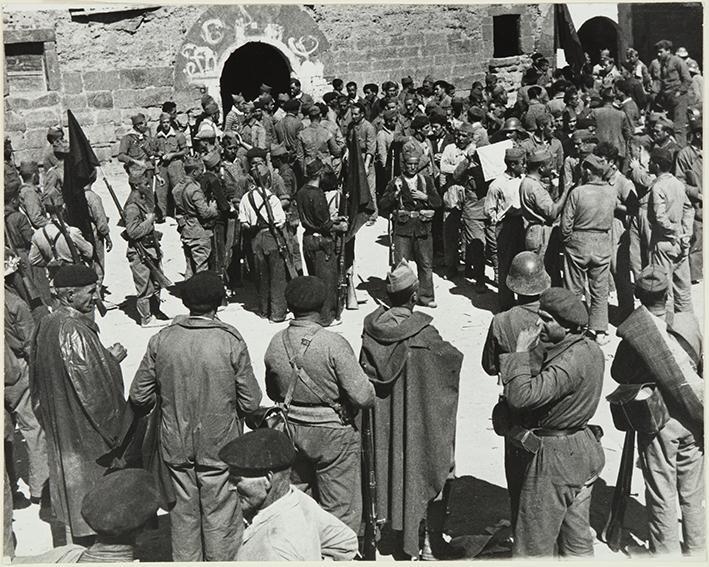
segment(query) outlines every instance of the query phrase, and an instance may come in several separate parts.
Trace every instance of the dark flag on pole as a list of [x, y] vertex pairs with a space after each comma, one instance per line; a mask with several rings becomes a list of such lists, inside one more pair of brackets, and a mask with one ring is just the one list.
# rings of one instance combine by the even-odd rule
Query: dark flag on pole
[[86, 136], [72, 112], [68, 110], [69, 153], [64, 159], [64, 178], [62, 192], [65, 203], [67, 223], [80, 229], [84, 238], [95, 245], [89, 211], [84, 188], [96, 180], [96, 168], [100, 163], [90, 145]]
[[555, 43], [555, 47], [563, 49], [566, 61], [577, 73], [584, 64], [584, 51], [566, 4], [554, 4]]
[[359, 229], [364, 225], [375, 210], [375, 205], [372, 201], [364, 161], [358, 139], [354, 129], [350, 128], [347, 141], [348, 154], [343, 189], [343, 198], [340, 202], [340, 213], [347, 216], [349, 224], [346, 240], [351, 240]]

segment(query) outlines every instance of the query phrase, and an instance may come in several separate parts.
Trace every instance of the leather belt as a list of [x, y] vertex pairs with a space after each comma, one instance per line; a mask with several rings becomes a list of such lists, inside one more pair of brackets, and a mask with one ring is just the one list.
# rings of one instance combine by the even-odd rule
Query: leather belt
[[598, 233], [602, 233], [604, 234], [610, 232], [610, 229], [596, 229], [591, 228], [587, 229], [574, 229], [573, 232], [583, 232]]
[[577, 428], [561, 430], [547, 429], [546, 428], [532, 429], [533, 433], [539, 437], [562, 437], [569, 436], [584, 430], [585, 426], [580, 428]]
[[[324, 407], [329, 408], [332, 406], [318, 402], [311, 403], [305, 402], [303, 402], [291, 401], [291, 406], [300, 407]], [[283, 403], [282, 401], [279, 403]]]

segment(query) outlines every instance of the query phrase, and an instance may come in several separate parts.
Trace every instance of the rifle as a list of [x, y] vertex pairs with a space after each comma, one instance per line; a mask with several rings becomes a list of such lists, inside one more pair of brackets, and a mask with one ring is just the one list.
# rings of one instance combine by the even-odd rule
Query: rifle
[[276, 226], [274, 216], [269, 201], [269, 197], [264, 187], [263, 180], [260, 174], [255, 171], [251, 174], [256, 177], [257, 189], [262, 198], [268, 219], [268, 228], [276, 243], [279, 252], [284, 261], [289, 279], [293, 279], [299, 277], [286, 242], [282, 229]]
[[22, 298], [26, 297], [31, 310], [44, 304], [43, 300], [37, 291], [35, 286], [25, 273], [25, 268], [24, 261], [14, 246], [9, 236], [6, 223], [4, 227], [5, 244], [9, 249], [12, 254], [20, 260], [17, 272], [20, 276], [20, 280], [16, 284]]
[[[173, 286], [173, 282], [165, 275], [150, 257], [142, 244], [136, 241], [131, 241], [139, 257], [141, 262], [147, 266], [153, 279], [163, 288], [168, 288]], [[123, 209], [118, 200], [116, 195], [101, 166], [99, 166], [104, 181], [125, 227], [125, 215]]]
[[362, 417], [362, 441], [361, 448], [364, 485], [363, 490], [363, 502], [365, 514], [365, 525], [362, 546], [362, 558], [367, 561], [376, 561], [376, 545], [380, 537], [379, 523], [377, 519], [377, 498], [376, 493], [377, 485], [374, 461], [374, 438], [372, 426], [372, 408], [363, 410]]
[[[348, 290], [348, 280], [345, 265], [345, 255], [346, 233], [339, 233], [336, 237], [336, 252], [338, 256], [337, 302], [337, 317], [340, 317], [346, 305]], [[344, 183], [346, 162], [343, 161], [338, 182], [338, 191], [339, 195], [338, 210], [338, 214], [341, 215], [345, 212], [347, 201], [344, 194]]]
[[630, 491], [634, 464], [635, 436], [635, 431], [626, 431], [625, 437], [617, 480], [612, 500], [610, 516], [604, 528], [602, 538], [613, 552], [617, 552], [621, 547], [622, 531], [624, 518], [627, 506], [627, 501]]

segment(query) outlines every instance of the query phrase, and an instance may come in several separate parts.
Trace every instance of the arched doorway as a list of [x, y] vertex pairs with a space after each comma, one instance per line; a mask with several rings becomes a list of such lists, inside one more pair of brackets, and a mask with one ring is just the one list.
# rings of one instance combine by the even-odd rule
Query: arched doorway
[[225, 114], [231, 108], [232, 104], [231, 94], [240, 93], [248, 100], [252, 100], [258, 96], [260, 85], [265, 83], [273, 88], [273, 96], [288, 90], [291, 69], [287, 58], [276, 48], [266, 43], [253, 41], [245, 44], [234, 51], [225, 62], [220, 79], [220, 93]]
[[608, 49], [618, 65], [619, 37], [618, 25], [612, 19], [602, 16], [598, 16], [590, 19], [583, 24], [578, 31], [578, 36], [584, 51], [588, 53], [593, 64], [597, 64], [600, 59], [600, 51], [603, 49]]

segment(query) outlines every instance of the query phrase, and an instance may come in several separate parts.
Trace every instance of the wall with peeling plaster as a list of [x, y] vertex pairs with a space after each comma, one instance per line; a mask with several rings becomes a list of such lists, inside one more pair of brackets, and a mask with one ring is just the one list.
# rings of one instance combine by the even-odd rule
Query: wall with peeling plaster
[[[131, 115], [140, 110], [156, 122], [163, 101], [173, 99], [183, 111], [199, 104], [198, 83], [208, 84], [212, 95], [225, 59], [241, 39], [269, 40], [283, 50], [296, 74], [307, 74], [307, 84], [313, 94], [321, 95], [331, 78], [338, 77], [360, 83], [396, 80], [410, 74], [418, 83], [427, 73], [449, 80], [466, 92], [473, 80], [480, 80], [491, 63], [510, 90], [518, 81], [532, 51], [553, 54], [553, 25], [551, 5], [461, 5], [449, 6], [397, 5], [351, 6], [347, 5], [311, 5], [306, 8], [245, 5], [246, 17], [238, 6], [168, 6], [147, 10], [73, 18], [68, 10], [3, 12], [4, 31], [52, 29], [56, 37], [56, 55], [58, 62], [58, 88], [42, 93], [5, 93], [5, 129], [17, 151], [17, 160], [35, 158], [46, 144], [45, 135], [48, 125], [65, 121], [65, 109], [72, 108], [102, 160], [116, 156], [119, 138], [129, 129]], [[503, 14], [520, 14], [522, 56], [493, 60], [492, 17]], [[201, 27], [215, 16], [221, 23], [204, 31]], [[223, 32], [224, 38], [213, 43], [215, 30]], [[294, 26], [293, 9], [301, 10]], [[202, 68], [196, 75], [196, 55]], [[207, 59], [212, 67], [204, 69]]]

